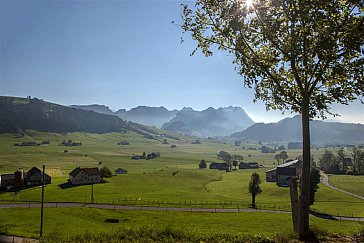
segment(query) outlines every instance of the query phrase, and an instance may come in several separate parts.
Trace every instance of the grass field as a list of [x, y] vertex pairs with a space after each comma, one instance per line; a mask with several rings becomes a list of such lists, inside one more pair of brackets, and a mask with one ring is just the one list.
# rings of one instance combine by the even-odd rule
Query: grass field
[[362, 196], [364, 196], [364, 186], [363, 188], [364, 182], [364, 177], [363, 175], [359, 176], [336, 175], [329, 175], [329, 183], [334, 186], [336, 187], [355, 194]]
[[[260, 148], [260, 144], [243, 144], [238, 147], [233, 145], [233, 141], [219, 141], [211, 139], [201, 139], [201, 144], [190, 144], [195, 138], [180, 136], [176, 139], [168, 139], [169, 144], [162, 144], [163, 137], [155, 139], [146, 139], [136, 133], [122, 133], [99, 134], [75, 133], [59, 134], [28, 131], [20, 138], [11, 134], [0, 134], [0, 173], [11, 173], [20, 168], [27, 170], [33, 166], [41, 168], [42, 164], [46, 164], [47, 172], [52, 178], [52, 184], [47, 185], [45, 192], [45, 201], [51, 201], [90, 202], [91, 185], [62, 189], [58, 186], [67, 181], [69, 172], [77, 166], [86, 167], [107, 166], [112, 170], [119, 168], [123, 168], [129, 171], [127, 175], [112, 176], [107, 183], [94, 185], [94, 195], [96, 202], [105, 203], [134, 204], [163, 204], [199, 207], [248, 207], [252, 198], [248, 192], [248, 184], [251, 173], [257, 172], [261, 175], [263, 193], [257, 196], [256, 203], [259, 208], [273, 208], [281, 210], [290, 210], [289, 188], [279, 187], [274, 183], [265, 182], [265, 171], [275, 166], [274, 154], [264, 154], [257, 150], [248, 150], [248, 148]], [[364, 217], [364, 201], [325, 187], [321, 183], [312, 210], [335, 215], [346, 216], [359, 216]], [[198, 164], [201, 159], [209, 161], [218, 161], [216, 155], [221, 149], [233, 154], [239, 154], [244, 156], [246, 162], [257, 162], [265, 167], [255, 170], [241, 170], [229, 172], [205, 169], [198, 169]], [[0, 202], [13, 201], [39, 201], [41, 192], [40, 187], [35, 187], [16, 192], [9, 192], [0, 194]], [[345, 231], [349, 232], [358, 230], [362, 225], [313, 219], [315, 226], [329, 224], [328, 229], [340, 231], [345, 227]], [[181, 219], [180, 225], [195, 226], [200, 222], [220, 215], [200, 214], [186, 214], [176, 213]], [[364, 192], [364, 184], [360, 181], [354, 181], [354, 176], [340, 176], [338, 183], [340, 188], [349, 188], [355, 184], [357, 191]], [[135, 154], [141, 154], [145, 152], [160, 152], [161, 157], [153, 160], [131, 160], [131, 156]], [[29, 141], [40, 142], [44, 140], [50, 140], [49, 146], [27, 147], [12, 146], [13, 144]], [[253, 217], [269, 220], [282, 220], [290, 222], [289, 216], [285, 215], [258, 215]], [[264, 229], [264, 232], [273, 233], [280, 228], [280, 232], [289, 225], [278, 224], [277, 229], [272, 222], [269, 227], [273, 227], [271, 232], [262, 224], [255, 227], [257, 231]], [[160, 214], [156, 212], [140, 213], [134, 212], [126, 212], [130, 215], [137, 214], [140, 220], [132, 221], [136, 224], [145, 225], [144, 221], [149, 214]], [[67, 147], [59, 145], [63, 141], [69, 139], [78, 142], [82, 142], [82, 146], [76, 147]], [[60, 217], [67, 217], [67, 209], [46, 209]], [[6, 215], [17, 214], [22, 210], [0, 210], [5, 215], [1, 220], [12, 220]], [[237, 219], [245, 214], [231, 214], [228, 218], [239, 217], [233, 220], [239, 221], [237, 230], [250, 222], [241, 221]], [[86, 218], [94, 211], [87, 209], [76, 209], [81, 218]], [[293, 159], [301, 154], [301, 150], [287, 150], [289, 157]], [[317, 162], [324, 149], [316, 149], [312, 151]], [[12, 223], [14, 232], [21, 232], [22, 223]], [[170, 222], [166, 219], [153, 221], [155, 225], [160, 223], [167, 226]], [[232, 226], [227, 219], [219, 224], [221, 228]], [[116, 145], [121, 141], [128, 141], [130, 145]], [[74, 223], [63, 226], [68, 227], [72, 233]], [[112, 212], [95, 210], [101, 215]], [[96, 227], [102, 231], [102, 224], [95, 223]], [[335, 177], [330, 177], [330, 182], [335, 183]], [[24, 232], [33, 233], [31, 227]], [[175, 144], [178, 148], [171, 148], [170, 144]], [[29, 214], [37, 214], [30, 209]], [[72, 218], [64, 221], [74, 222]], [[102, 165], [98, 165], [98, 161], [102, 161]], [[66, 148], [69, 153], [63, 153]], [[158, 215], [150, 217], [163, 217]], [[252, 234], [257, 234], [253, 229]]]
[[[291, 215], [259, 213], [195, 213], [183, 212], [125, 211], [97, 209], [73, 208], [45, 208], [44, 231], [46, 235], [62, 235], [65, 237], [84, 233], [88, 231], [93, 232], [95, 228], [99, 233], [131, 228], [147, 228], [162, 229], [168, 227], [194, 232], [198, 234], [227, 233], [235, 234], [273, 236], [278, 233], [290, 235], [292, 231], [291, 220]], [[32, 209], [0, 209], [1, 231], [5, 233], [6, 227], [8, 234], [22, 235], [30, 237], [39, 237], [39, 209], [30, 208]], [[310, 219], [312, 228], [329, 233], [348, 234], [358, 233], [364, 229], [364, 223], [325, 220], [312, 217]], [[108, 218], [120, 219], [120, 224], [112, 224], [103, 222]], [[54, 223], [57, 218], [57, 224]]]

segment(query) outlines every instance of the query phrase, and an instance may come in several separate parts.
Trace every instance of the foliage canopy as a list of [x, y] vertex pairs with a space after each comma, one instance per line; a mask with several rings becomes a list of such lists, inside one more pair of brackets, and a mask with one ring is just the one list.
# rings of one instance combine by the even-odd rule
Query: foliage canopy
[[320, 1], [307, 0], [303, 1], [287, 0], [259, 0], [253, 1], [253, 5], [249, 6], [243, 0], [198, 0], [194, 9], [184, 5], [182, 17], [184, 21], [182, 25], [184, 32], [190, 32], [193, 39], [197, 40], [198, 45], [192, 54], [199, 48], [207, 56], [212, 56], [215, 47], [219, 50], [226, 51], [232, 54], [238, 71], [244, 78], [244, 84], [255, 89], [255, 99], [259, 99], [265, 102], [267, 109], [291, 110], [295, 112], [302, 113], [303, 103], [307, 102], [310, 117], [320, 116], [325, 118], [325, 113], [330, 111], [329, 105], [334, 102], [345, 104], [364, 95], [363, 70], [364, 19], [363, 14], [364, 4], [363, 0], [337, 1], [324, 0]]

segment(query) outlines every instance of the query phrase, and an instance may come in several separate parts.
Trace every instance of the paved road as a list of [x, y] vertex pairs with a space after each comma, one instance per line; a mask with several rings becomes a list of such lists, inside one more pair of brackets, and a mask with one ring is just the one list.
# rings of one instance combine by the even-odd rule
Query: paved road
[[39, 243], [39, 241], [35, 239], [30, 239], [17, 236], [4, 235], [0, 234], [0, 243]]
[[330, 188], [341, 192], [352, 196], [360, 199], [364, 200], [364, 196], [362, 196], [346, 191], [335, 187], [330, 184], [329, 183], [329, 179], [328, 175], [326, 175], [323, 171], [319, 172], [321, 173], [321, 182], [326, 186]]
[[[50, 208], [65, 207], [76, 207], [97, 208], [101, 209], [124, 210], [129, 210], [140, 211], [144, 210], [149, 211], [166, 211], [189, 212], [200, 212], [223, 213], [229, 213], [236, 212], [234, 213], [245, 212], [259, 212], [279, 214], [291, 214], [287, 211], [273, 210], [258, 209], [246, 208], [196, 208], [174, 207], [168, 207], [146, 206], [128, 206], [105, 204], [94, 204], [72, 203], [45, 203], [44, 207]], [[335, 220], [358, 221], [364, 222], [364, 218], [352, 217], [342, 217], [312, 212], [311, 213], [312, 216], [326, 219]], [[5, 208], [39, 208], [41, 203], [20, 203], [18, 204], [0, 204], [0, 209]]]

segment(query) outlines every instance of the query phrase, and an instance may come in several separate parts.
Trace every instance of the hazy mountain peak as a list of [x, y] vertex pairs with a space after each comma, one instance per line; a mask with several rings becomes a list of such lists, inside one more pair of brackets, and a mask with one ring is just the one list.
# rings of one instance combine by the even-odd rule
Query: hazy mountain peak
[[181, 111], [186, 112], [191, 111], [195, 111], [190, 107], [183, 107]]
[[238, 108], [228, 107], [223, 108], [221, 107], [217, 109], [210, 107], [202, 111], [195, 111], [191, 108], [184, 107], [181, 111], [179, 111], [173, 119], [162, 126], [162, 130], [163, 129], [170, 131], [179, 133], [192, 135], [205, 137], [210, 136], [226, 136], [243, 129], [249, 126], [254, 123], [251, 119], [245, 112], [242, 108]]

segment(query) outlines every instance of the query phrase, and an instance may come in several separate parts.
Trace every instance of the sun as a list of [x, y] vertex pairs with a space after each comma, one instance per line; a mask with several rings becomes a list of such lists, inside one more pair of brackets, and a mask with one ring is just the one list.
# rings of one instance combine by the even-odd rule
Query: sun
[[253, 6], [253, 0], [246, 0], [245, 3], [245, 4], [248, 8]]

